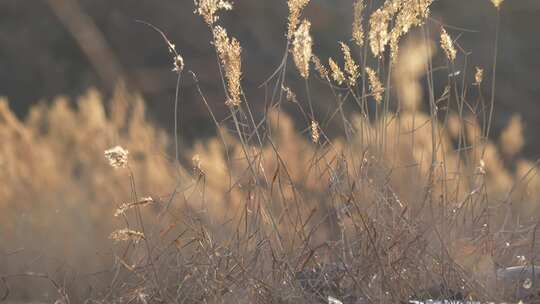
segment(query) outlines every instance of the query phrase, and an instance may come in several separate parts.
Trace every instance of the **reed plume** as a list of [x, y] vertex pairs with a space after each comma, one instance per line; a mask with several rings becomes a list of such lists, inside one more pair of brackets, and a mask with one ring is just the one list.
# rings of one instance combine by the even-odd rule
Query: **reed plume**
[[317, 121], [312, 120], [311, 123], [310, 127], [311, 131], [311, 139], [313, 143], [315, 143], [319, 142], [320, 136], [319, 125]]
[[340, 86], [345, 80], [345, 76], [343, 72], [342, 72], [340, 68], [332, 58], [329, 58], [329, 63], [330, 69], [332, 73], [332, 77]]
[[306, 80], [309, 76], [309, 65], [312, 55], [312, 39], [310, 35], [310, 22], [304, 19], [297, 29], [294, 34], [293, 48], [292, 49], [293, 59], [298, 70], [301, 76]]
[[128, 241], [130, 240], [136, 243], [145, 238], [144, 234], [141, 232], [136, 231], [128, 228], [124, 228], [115, 231], [110, 234], [109, 239], [111, 239], [117, 242], [124, 241]]
[[119, 168], [123, 168], [127, 167], [128, 163], [128, 156], [129, 152], [120, 146], [116, 146], [110, 149], [109, 149], [104, 152], [105, 157], [109, 162], [109, 163], [112, 167], [116, 169]]
[[369, 41], [371, 50], [373, 55], [377, 58], [381, 59], [384, 51], [389, 39], [388, 27], [390, 19], [390, 17], [386, 11], [380, 8], [370, 15], [370, 22]]
[[363, 13], [365, 6], [363, 0], [358, 0], [354, 3], [353, 8], [353, 14], [352, 35], [353, 41], [358, 45], [356, 46], [362, 47], [364, 44], [364, 31], [362, 21], [363, 23]]
[[449, 35], [443, 27], [441, 27], [440, 42], [441, 47], [444, 51], [448, 60], [452, 62], [455, 60], [457, 52], [454, 46], [453, 41]]
[[422, 26], [429, 15], [429, 6], [432, 4], [433, 0], [406, 0], [401, 3], [399, 11], [396, 16], [393, 28], [390, 33], [390, 45], [392, 62], [395, 63], [397, 59], [400, 39], [409, 32], [412, 27]]
[[381, 82], [378, 77], [376, 72], [372, 69], [368, 67], [366, 67], [366, 72], [368, 76], [370, 91], [377, 103], [383, 102], [382, 101], [382, 94], [384, 91], [384, 89]]
[[241, 75], [241, 55], [242, 49], [239, 42], [234, 38], [229, 38], [225, 29], [220, 26], [216, 26], [213, 31], [214, 41], [214, 45], [220, 59], [222, 67], [225, 73], [225, 77], [227, 81], [227, 87], [228, 95], [225, 104], [229, 106], [239, 106], [241, 102], [241, 87], [240, 83]]
[[299, 22], [301, 13], [304, 7], [308, 4], [310, 0], [289, 0], [288, 3], [289, 12], [288, 21], [288, 26], [287, 39], [290, 41], [292, 38]]
[[347, 77], [349, 85], [353, 88], [356, 84], [356, 79], [358, 78], [359, 74], [359, 68], [352, 57], [351, 52], [349, 46], [342, 42], [340, 42], [341, 48], [343, 55], [345, 63], [345, 64], [344, 68], [346, 72], [348, 77]]
[[324, 79], [329, 79], [329, 74], [327, 69], [322, 63], [318, 57], [314, 55], [312, 55], [312, 61], [315, 67], [315, 69], [318, 73], [321, 78]]
[[194, 0], [195, 9], [194, 13], [199, 15], [203, 17], [204, 21], [210, 26], [214, 24], [219, 18], [216, 14], [219, 10], [232, 10], [232, 6], [231, 2], [223, 0]]
[[125, 212], [137, 206], [142, 206], [149, 205], [155, 203], [155, 202], [152, 197], [143, 197], [137, 201], [128, 203], [124, 203], [118, 207], [115, 211], [114, 216], [117, 217], [125, 214]]

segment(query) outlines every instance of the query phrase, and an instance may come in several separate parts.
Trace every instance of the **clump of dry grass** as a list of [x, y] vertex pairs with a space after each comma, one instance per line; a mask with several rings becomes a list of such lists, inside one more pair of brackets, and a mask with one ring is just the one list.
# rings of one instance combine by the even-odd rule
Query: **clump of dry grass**
[[[120, 145], [129, 148], [129, 166], [137, 177], [134, 183], [140, 193], [161, 197], [174, 188], [175, 170], [170, 161], [155, 151], [166, 151], [169, 144], [167, 135], [146, 120], [143, 101], [139, 96], [129, 94], [120, 86], [106, 108], [98, 91], [91, 90], [72, 104], [65, 98], [59, 97], [49, 106], [39, 104], [33, 107], [25, 120], [21, 121], [10, 111], [6, 100], [0, 101], [0, 132], [8, 144], [0, 148], [0, 180], [5, 186], [0, 189], [0, 207], [2, 211], [2, 251], [22, 250], [18, 254], [2, 258], [2, 275], [19, 274], [29, 271], [47, 273], [50, 278], [62, 282], [63, 278], [73, 280], [68, 287], [72, 301], [85, 296], [84, 285], [91, 284], [98, 288], [104, 288], [105, 281], [92, 276], [78, 280], [74, 276], [78, 273], [90, 273], [111, 265], [108, 236], [112, 230], [121, 225], [112, 215], [116, 206], [130, 196], [130, 184], [126, 169], [113, 170], [102, 154], [111, 146]], [[31, 298], [43, 297], [49, 288], [49, 283], [30, 276], [24, 283], [24, 288], [13, 287], [11, 296], [17, 299], [26, 295]], [[111, 153], [113, 165], [124, 166], [126, 153]], [[26, 262], [37, 259], [39, 263], [27, 267]]]
[[[386, 0], [382, 7], [368, 13], [360, 0], [355, 3], [352, 39], [366, 56], [369, 47], [378, 64], [375, 72], [368, 57], [356, 62], [349, 46], [341, 42], [344, 70], [330, 57], [328, 70], [313, 52], [309, 21], [299, 21], [307, 0], [288, 0], [289, 12], [283, 63], [270, 79], [276, 81], [264, 116], [253, 115], [241, 85], [241, 46], [217, 23], [217, 12], [232, 8], [228, 1], [197, 1], [195, 11], [211, 29], [231, 116], [218, 122], [200, 89], [200, 97], [209, 110], [218, 135], [197, 141], [192, 147], [184, 147], [171, 158], [169, 137], [145, 118], [144, 102], [120, 87], [106, 109], [101, 97], [94, 90], [79, 99], [75, 108], [65, 99], [34, 107], [26, 121], [17, 120], [5, 101], [0, 103], [0, 136], [11, 144], [0, 146], [0, 183], [0, 204], [6, 229], [0, 236], [3, 244], [17, 244], [62, 260], [64, 265], [42, 263], [63, 271], [40, 268], [43, 274], [29, 278], [49, 278], [63, 299], [75, 301], [163, 303], [310, 303], [337, 301], [344, 303], [397, 303], [432, 285], [443, 284], [445, 288], [461, 290], [467, 296], [485, 300], [503, 298], [493, 284], [495, 265], [510, 264], [515, 254], [526, 255], [537, 245], [527, 237], [534, 234], [538, 206], [532, 203], [540, 195], [537, 164], [518, 158], [523, 142], [510, 142], [523, 128], [515, 118], [501, 137], [499, 146], [485, 137], [488, 132], [480, 104], [468, 100], [467, 86], [449, 80], [445, 92], [429, 91], [429, 114], [421, 112], [421, 77], [433, 78], [430, 62], [435, 47], [410, 40], [398, 57], [398, 44], [413, 26], [421, 26], [428, 17], [431, 1]], [[332, 111], [323, 116], [312, 105], [308, 81], [311, 62], [336, 99]], [[288, 52], [305, 81], [307, 103], [293, 93], [296, 88], [286, 80]], [[10, 279], [28, 271], [25, 257], [9, 256], [17, 262], [0, 264]], [[307, 126], [300, 131], [291, 117], [280, 109], [283, 95]], [[442, 28], [442, 43], [450, 62], [456, 58], [451, 39]], [[368, 46], [363, 44], [362, 13], [369, 14]], [[341, 123], [334, 137], [326, 134], [335, 116]], [[344, 103], [358, 105], [358, 113], [345, 113]], [[508, 168], [504, 160], [518, 159], [515, 170]], [[392, 51], [388, 59], [383, 56], [388, 43]], [[32, 289], [19, 288], [18, 297]], [[438, 106], [456, 103], [456, 108]]]

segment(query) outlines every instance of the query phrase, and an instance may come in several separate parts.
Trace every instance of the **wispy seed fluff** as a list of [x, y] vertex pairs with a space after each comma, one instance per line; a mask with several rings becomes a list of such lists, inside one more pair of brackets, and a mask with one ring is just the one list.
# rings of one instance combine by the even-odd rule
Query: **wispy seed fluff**
[[444, 51], [448, 60], [452, 62], [454, 61], [456, 57], [456, 53], [457, 53], [452, 40], [451, 38], [443, 27], [441, 27], [441, 32], [440, 41], [441, 47]]
[[329, 79], [329, 74], [327, 69], [321, 62], [317, 56], [313, 55], [312, 56], [312, 62], [314, 63], [315, 69], [319, 74], [322, 79]]
[[117, 242], [122, 241], [127, 241], [131, 240], [135, 243], [137, 243], [141, 240], [144, 239], [144, 234], [141, 232], [136, 231], [126, 228], [122, 229], [120, 229], [115, 231], [110, 234], [109, 239], [111, 239]]
[[356, 79], [358, 78], [359, 74], [359, 68], [352, 57], [351, 52], [349, 46], [345, 44], [342, 42], [340, 42], [342, 52], [344, 57], [345, 65], [344, 67], [347, 74], [348, 78], [347, 77], [350, 86], [353, 87], [356, 85]]
[[174, 44], [164, 36], [163, 36], [168, 47], [169, 53], [173, 54], [172, 60], [173, 58], [173, 67], [172, 71], [179, 73], [183, 72], [184, 66], [184, 60], [182, 56], [178, 53]]
[[335, 62], [332, 58], [329, 58], [329, 63], [330, 69], [332, 73], [332, 77], [337, 84], [340, 85], [345, 81], [345, 77], [343, 72], [342, 72], [340, 68]]
[[174, 56], [173, 61], [173, 71], [179, 73], [180, 73], [183, 71], [184, 67], [184, 61], [182, 56], [178, 54], [179, 55]]
[[476, 72], [475, 73], [475, 85], [481, 85], [481, 84], [483, 80], [483, 72], [484, 72], [483, 68], [477, 67], [475, 67]]
[[121, 215], [124, 215], [126, 211], [133, 208], [137, 206], [143, 206], [155, 203], [152, 197], [144, 197], [139, 200], [135, 202], [125, 203], [124, 203], [118, 207], [115, 211], [114, 216], [117, 217]]
[[311, 130], [311, 138], [313, 143], [315, 143], [319, 142], [320, 136], [319, 123], [313, 120], [312, 119], [310, 128]]
[[110, 165], [114, 168], [123, 168], [127, 166], [128, 162], [128, 156], [129, 152], [125, 149], [120, 146], [116, 146], [110, 149], [109, 149], [104, 152], [105, 157], [109, 162]]
[[382, 94], [384, 91], [384, 89], [381, 82], [378, 77], [375, 71], [368, 67], [366, 67], [366, 72], [368, 76], [369, 84], [370, 91], [377, 103], [383, 102], [382, 101]]
[[220, 26], [216, 26], [213, 32], [214, 40], [214, 44], [222, 65], [227, 83], [228, 98], [225, 103], [229, 106], [238, 106], [241, 102], [241, 88], [240, 84], [241, 74], [241, 47], [238, 41], [234, 38], [230, 39], [227, 34], [226, 30]]
[[290, 41], [292, 38], [299, 22], [301, 13], [304, 7], [308, 4], [310, 0], [288, 0], [289, 15], [288, 18], [288, 26], [287, 39]]
[[232, 5], [229, 1], [221, 0], [194, 0], [195, 8], [194, 13], [199, 15], [203, 17], [204, 21], [209, 25], [213, 24], [220, 18], [215, 14], [220, 10], [232, 10]]
[[304, 19], [297, 29], [294, 34], [293, 48], [292, 49], [293, 59], [298, 70], [301, 76], [306, 79], [309, 77], [309, 64], [311, 59], [312, 53], [312, 39], [310, 35], [310, 22]]
[[362, 23], [363, 21], [363, 13], [365, 6], [363, 0], [356, 0], [353, 6], [353, 14], [352, 35], [353, 41], [358, 45], [356, 46], [362, 47], [364, 43], [364, 31]]

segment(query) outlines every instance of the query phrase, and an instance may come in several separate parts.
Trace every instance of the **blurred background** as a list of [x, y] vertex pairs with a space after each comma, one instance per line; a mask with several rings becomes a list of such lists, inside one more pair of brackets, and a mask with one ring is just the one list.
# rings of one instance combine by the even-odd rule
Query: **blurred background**
[[[123, 80], [132, 91], [140, 92], [144, 96], [150, 117], [169, 131], [172, 127], [172, 105], [176, 82], [167, 48], [159, 35], [148, 27], [134, 21], [139, 19], [149, 22], [162, 29], [176, 45], [186, 62], [186, 68], [195, 72], [210, 103], [218, 117], [225, 115], [224, 98], [219, 82], [215, 55], [209, 45], [210, 37], [208, 29], [199, 17], [193, 14], [193, 0], [119, 0], [113, 1], [97, 0], [0, 0], [0, 94], [8, 97], [11, 107], [19, 117], [24, 117], [31, 105], [41, 101], [49, 101], [57, 95], [78, 96], [93, 86], [106, 95], [111, 93], [118, 80]], [[540, 84], [538, 80], [540, 69], [540, 40], [536, 38], [540, 22], [540, 1], [534, 0], [505, 1], [501, 11], [498, 77], [497, 81], [496, 114], [493, 136], [497, 136], [507, 123], [513, 113], [520, 113], [525, 129], [525, 147], [522, 153], [533, 159], [540, 155], [540, 142], [535, 139], [535, 132], [540, 129]], [[231, 33], [239, 38], [243, 47], [244, 88], [253, 107], [261, 109], [264, 103], [264, 89], [258, 88], [278, 65], [285, 46], [284, 34], [287, 12], [286, 1], [268, 1], [236, 0], [234, 10], [220, 17]], [[464, 51], [469, 52], [466, 75], [471, 79], [474, 66], [485, 67], [484, 95], [489, 101], [496, 13], [489, 0], [441, 0], [432, 5], [432, 25], [443, 21]], [[348, 41], [350, 36], [351, 12], [352, 1], [313, 0], [306, 10], [306, 16], [312, 20], [316, 53], [322, 58], [338, 55], [339, 50], [336, 41]], [[186, 73], [182, 83], [182, 135], [188, 141], [211, 134], [213, 126], [208, 123], [208, 112], [197, 93], [191, 77]], [[326, 98], [332, 98], [327, 91], [321, 91], [316, 101], [323, 110]], [[464, 66], [463, 56], [459, 56], [461, 61], [455, 65], [458, 70]], [[291, 68], [289, 79], [298, 79], [295, 70]]]

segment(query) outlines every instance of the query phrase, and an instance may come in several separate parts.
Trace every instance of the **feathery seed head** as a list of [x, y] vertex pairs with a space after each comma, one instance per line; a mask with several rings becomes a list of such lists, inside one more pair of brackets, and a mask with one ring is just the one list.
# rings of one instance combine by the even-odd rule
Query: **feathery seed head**
[[399, 10], [396, 16], [393, 28], [390, 33], [390, 46], [392, 63], [396, 63], [397, 59], [399, 44], [399, 40], [413, 27], [422, 26], [429, 15], [429, 6], [432, 4], [433, 0], [402, 0], [401, 4], [394, 4], [394, 11]]
[[388, 29], [388, 25], [390, 17], [386, 11], [380, 8], [370, 15], [370, 22], [369, 41], [371, 50], [373, 54], [376, 58], [381, 58], [389, 39]]
[[144, 233], [140, 232], [126, 228], [122, 229], [120, 229], [115, 231], [110, 234], [109, 239], [111, 239], [117, 242], [124, 241], [132, 240], [134, 243], [138, 243], [140, 240], [144, 239]]
[[288, 25], [287, 40], [291, 40], [293, 36], [299, 22], [301, 13], [304, 7], [308, 4], [310, 0], [288, 0], [289, 15], [288, 18]]
[[368, 76], [370, 91], [377, 103], [383, 102], [382, 101], [382, 94], [384, 91], [382, 84], [374, 70], [368, 67], [366, 67], [366, 72]]
[[340, 42], [342, 52], [344, 57], [345, 65], [344, 67], [348, 77], [349, 86], [354, 87], [356, 83], [356, 79], [357, 79], [359, 75], [359, 71], [358, 70], [359, 68], [352, 57], [351, 52], [349, 46], [345, 44], [342, 42]]
[[180, 55], [176, 55], [173, 59], [173, 64], [174, 66], [173, 71], [179, 73], [183, 71], [184, 67], [184, 61], [182, 56]]
[[204, 21], [209, 25], [213, 24], [220, 18], [215, 14], [220, 10], [232, 10], [232, 3], [228, 1], [222, 0], [194, 0], [195, 8], [194, 13], [199, 15], [203, 17]]
[[317, 143], [319, 140], [320, 138], [319, 123], [313, 120], [312, 119], [310, 128], [311, 130], [311, 138], [313, 143]]
[[377, 9], [370, 17], [369, 24], [370, 24], [369, 39], [370, 47], [372, 52], [375, 57], [381, 59], [387, 45], [390, 39], [389, 28], [389, 24], [392, 19], [395, 15], [400, 9], [403, 5], [403, 0], [386, 0], [381, 8]]
[[362, 47], [364, 43], [364, 31], [362, 23], [363, 21], [363, 11], [365, 7], [363, 0], [358, 0], [354, 3], [353, 8], [353, 14], [352, 35], [353, 41], [360, 47]]
[[117, 217], [121, 215], [125, 214], [126, 211], [137, 206], [141, 206], [148, 205], [154, 203], [154, 201], [152, 197], [144, 197], [139, 200], [135, 202], [125, 203], [124, 203], [118, 207], [115, 211], [114, 216]]
[[309, 77], [309, 64], [311, 59], [312, 53], [312, 39], [310, 35], [310, 22], [304, 19], [297, 29], [294, 34], [293, 47], [292, 49], [293, 59], [298, 70], [301, 76], [306, 79]]
[[105, 157], [109, 162], [110, 165], [114, 168], [124, 168], [127, 166], [128, 162], [128, 150], [126, 150], [120, 146], [116, 146], [110, 149], [109, 149], [104, 152]]
[[179, 73], [183, 72], [184, 66], [184, 61], [182, 56], [178, 53], [174, 44], [162, 33], [163, 36], [167, 44], [168, 50], [173, 56], [173, 67], [172, 71]]
[[313, 55], [312, 56], [312, 61], [314, 64], [316, 70], [319, 74], [322, 79], [328, 79], [329, 75], [327, 68], [323, 65], [317, 56]]
[[227, 34], [226, 30], [220, 26], [216, 26], [213, 31], [214, 41], [214, 45], [220, 59], [225, 75], [227, 82], [227, 95], [226, 105], [231, 106], [238, 106], [241, 102], [240, 95], [241, 97], [241, 88], [240, 84], [241, 74], [241, 47], [238, 41], [234, 38], [230, 39]]
[[343, 72], [342, 72], [340, 68], [335, 62], [332, 58], [329, 58], [329, 63], [330, 69], [332, 73], [332, 77], [337, 84], [340, 85], [345, 81], [345, 77]]
[[441, 47], [444, 51], [448, 60], [452, 62], [455, 60], [457, 52], [454, 46], [453, 42], [451, 38], [444, 28], [445, 27], [441, 27], [441, 32], [440, 41]]

